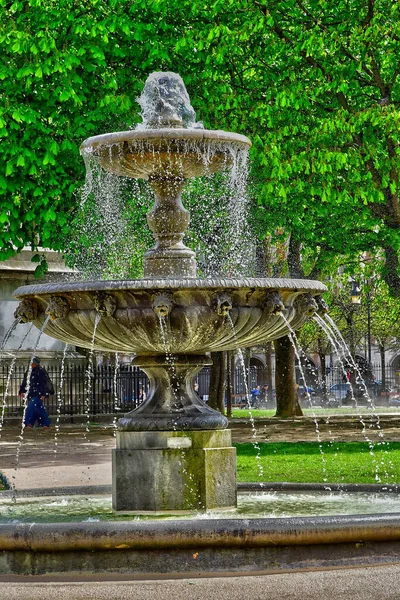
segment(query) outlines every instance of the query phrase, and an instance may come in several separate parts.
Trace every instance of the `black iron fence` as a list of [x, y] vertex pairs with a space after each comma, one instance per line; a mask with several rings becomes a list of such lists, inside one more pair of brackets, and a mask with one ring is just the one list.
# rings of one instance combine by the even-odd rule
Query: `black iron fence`
[[[54, 395], [47, 397], [46, 406], [49, 414], [71, 415], [86, 414], [90, 415], [122, 413], [131, 410], [140, 404], [148, 391], [149, 383], [147, 376], [139, 368], [128, 365], [121, 365], [116, 371], [114, 367], [104, 366], [94, 367], [90, 373], [84, 365], [65, 365], [63, 370], [61, 365], [48, 367], [47, 371], [54, 387]], [[26, 367], [18, 366], [13, 369], [4, 365], [0, 370], [0, 401], [7, 416], [19, 416], [23, 411], [24, 399], [19, 396], [19, 391]]]
[[[60, 414], [64, 416], [122, 414], [138, 406], [146, 397], [149, 387], [149, 381], [145, 373], [138, 368], [128, 365], [121, 365], [116, 369], [112, 366], [95, 366], [90, 373], [84, 365], [68, 364], [62, 369], [61, 365], [51, 366], [47, 368], [55, 393], [46, 400], [46, 406], [50, 415]], [[26, 367], [16, 366], [12, 369], [4, 364], [0, 369], [0, 412], [4, 411], [6, 416], [18, 416], [22, 414], [24, 400], [19, 395], [19, 390]], [[381, 399], [381, 404], [389, 404], [400, 388], [400, 373], [398, 368], [389, 366], [385, 367], [385, 375], [383, 379], [381, 365], [374, 365], [372, 369], [375, 383], [367, 382], [370, 395]], [[257, 386], [262, 387], [267, 380], [265, 368], [252, 366], [246, 374], [241, 367], [236, 367], [232, 379], [234, 404], [243, 404], [247, 402], [246, 393]], [[328, 370], [326, 380], [326, 392], [340, 404], [344, 403], [349, 385], [341, 368], [336, 366]], [[307, 387], [310, 391], [313, 401], [318, 405], [322, 397], [323, 387], [317, 370], [311, 372], [307, 369], [305, 373]], [[210, 367], [205, 367], [196, 378], [199, 385], [199, 394], [207, 401], [209, 392]], [[300, 395], [305, 395], [304, 384], [301, 374], [297, 369], [297, 377]], [[273, 397], [275, 396], [274, 373], [273, 374]]]
[[[45, 367], [53, 384], [55, 394], [47, 398], [46, 407], [50, 415], [57, 415], [70, 416], [87, 414], [91, 416], [124, 413], [137, 407], [146, 397], [149, 387], [149, 381], [145, 373], [138, 368], [128, 365], [120, 365], [117, 370], [112, 366], [101, 365], [92, 369], [90, 373], [85, 365], [65, 365], [63, 370], [61, 365]], [[26, 368], [20, 365], [12, 368], [2, 365], [0, 369], [0, 411], [3, 406], [6, 416], [20, 416], [23, 411], [24, 399], [19, 396], [19, 390]], [[196, 379], [199, 385], [199, 394], [207, 401], [209, 392], [210, 368], [205, 367], [199, 374]], [[245, 403], [246, 391], [243, 370], [239, 367], [235, 369], [233, 391], [238, 396], [242, 396]], [[249, 389], [263, 383], [265, 378], [265, 370], [251, 366], [250, 375], [246, 376]]]

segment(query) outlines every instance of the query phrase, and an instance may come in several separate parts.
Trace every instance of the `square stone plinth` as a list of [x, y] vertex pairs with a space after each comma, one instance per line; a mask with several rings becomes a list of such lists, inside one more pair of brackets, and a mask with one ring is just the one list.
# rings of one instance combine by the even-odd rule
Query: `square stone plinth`
[[211, 431], [201, 430], [199, 431], [180, 431], [118, 432], [116, 448], [113, 452], [113, 510], [124, 512], [171, 512], [205, 510], [217, 508], [231, 508], [236, 506], [236, 451], [231, 445], [231, 430], [217, 430]]

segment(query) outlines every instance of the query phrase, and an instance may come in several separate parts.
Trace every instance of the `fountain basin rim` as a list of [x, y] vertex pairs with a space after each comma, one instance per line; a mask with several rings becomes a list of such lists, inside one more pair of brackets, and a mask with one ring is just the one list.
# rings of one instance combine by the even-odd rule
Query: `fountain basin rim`
[[102, 134], [90, 137], [83, 141], [80, 147], [80, 153], [83, 155], [89, 151], [93, 151], [102, 146], [109, 146], [126, 142], [136, 143], [137, 142], [161, 140], [172, 141], [200, 141], [234, 143], [247, 147], [251, 147], [252, 143], [247, 137], [241, 134], [219, 130], [192, 129], [180, 128], [163, 128], [159, 129], [153, 129], [131, 130]]
[[[344, 492], [350, 494], [355, 493], [392, 494], [396, 495], [400, 494], [400, 485], [396, 484], [374, 484], [330, 483], [266, 482], [237, 482], [237, 490], [238, 494], [250, 492], [278, 492], [282, 491], [295, 492]], [[0, 492], [0, 501], [15, 498], [18, 500], [25, 498], [80, 496], [100, 496], [112, 494], [112, 485], [102, 484], [104, 485], [85, 485], [42, 488], [14, 489], [9, 488]]]
[[94, 281], [81, 281], [70, 283], [57, 283], [37, 284], [19, 287], [14, 292], [14, 297], [19, 298], [32, 295], [75, 292], [107, 292], [129, 290], [147, 291], [160, 290], [182, 290], [239, 289], [243, 288], [276, 290], [303, 293], [322, 294], [327, 291], [327, 287], [319, 281], [302, 279], [276, 278], [221, 278], [204, 279], [198, 278], [171, 279], [167, 278], [163, 279], [108, 280]]
[[350, 515], [278, 518], [242, 519], [218, 519], [211, 521], [199, 519], [192, 520], [144, 521], [39, 523], [0, 524], [0, 551], [66, 552], [71, 551], [136, 550], [219, 547], [240, 548], [275, 546], [302, 546], [306, 545], [400, 541], [400, 513], [391, 514]]

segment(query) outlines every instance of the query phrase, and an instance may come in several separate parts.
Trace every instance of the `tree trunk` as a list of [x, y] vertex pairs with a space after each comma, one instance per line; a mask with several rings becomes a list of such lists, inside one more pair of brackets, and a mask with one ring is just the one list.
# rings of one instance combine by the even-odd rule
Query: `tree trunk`
[[212, 408], [219, 411], [223, 414], [225, 414], [225, 410], [224, 399], [226, 383], [226, 352], [211, 352], [211, 358], [213, 362], [210, 372], [209, 398], [208, 405]]
[[384, 344], [380, 344], [379, 347], [381, 363], [381, 390], [380, 395], [382, 399], [386, 399], [386, 401], [388, 400], [388, 396], [386, 390], [386, 381], [385, 360], [386, 350]]
[[[275, 352], [276, 368], [275, 372], [276, 388], [276, 397], [277, 407], [275, 416], [282, 417], [302, 416], [303, 414], [299, 402], [295, 378], [295, 352], [292, 344], [288, 336], [275, 340]], [[304, 278], [304, 273], [301, 263], [301, 242], [292, 234], [290, 237], [287, 260], [289, 271], [291, 277]]]
[[232, 365], [231, 352], [227, 350], [226, 355], [226, 383], [227, 413], [227, 417], [232, 417]]
[[283, 418], [303, 415], [300, 405], [296, 388], [295, 375], [295, 354], [293, 346], [288, 336], [285, 336], [274, 341], [275, 348], [276, 370], [275, 376], [276, 380], [276, 396], [277, 406], [275, 416]]
[[384, 279], [389, 288], [390, 293], [393, 297], [398, 298], [400, 297], [400, 289], [399, 260], [399, 256], [398, 251], [389, 245], [385, 245], [384, 248], [385, 254], [384, 275]]
[[266, 368], [266, 382], [268, 386], [267, 397], [267, 403], [270, 408], [273, 404], [273, 388], [272, 365], [272, 342], [268, 342], [266, 346], [265, 352]]

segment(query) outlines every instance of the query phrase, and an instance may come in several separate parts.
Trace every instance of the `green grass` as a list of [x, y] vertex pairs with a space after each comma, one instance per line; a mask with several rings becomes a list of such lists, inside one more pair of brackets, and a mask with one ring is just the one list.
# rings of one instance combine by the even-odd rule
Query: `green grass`
[[235, 444], [237, 451], [237, 469], [238, 481], [304, 482], [315, 483], [400, 483], [400, 442], [381, 442], [374, 445], [372, 456], [368, 443], [362, 442], [327, 442], [323, 443], [309, 442], [295, 443], [284, 442], [280, 443], [258, 443], [261, 458], [257, 459], [258, 450], [253, 444], [247, 443]]
[[[317, 416], [356, 415], [363, 414], [368, 415], [378, 413], [378, 414], [387, 413], [398, 413], [400, 416], [400, 410], [392, 407], [378, 407], [373, 410], [365, 406], [361, 406], [357, 408], [350, 407], [328, 408], [315, 407], [314, 409], [303, 409], [304, 416], [310, 417]], [[275, 409], [252, 409], [251, 414], [255, 419], [260, 418], [267, 418], [275, 416]], [[232, 409], [232, 418], [249, 418], [251, 412], [247, 409]]]

